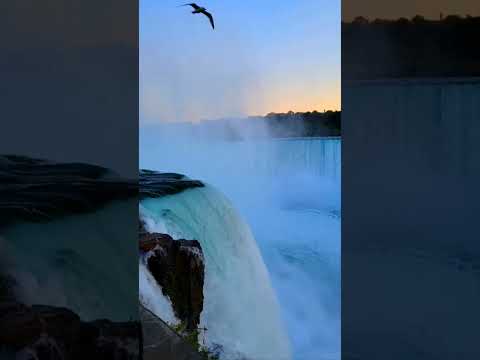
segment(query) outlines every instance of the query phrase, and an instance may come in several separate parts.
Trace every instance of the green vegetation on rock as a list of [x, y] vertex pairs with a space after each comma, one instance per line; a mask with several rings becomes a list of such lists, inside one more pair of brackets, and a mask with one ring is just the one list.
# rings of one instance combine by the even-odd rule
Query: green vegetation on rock
[[205, 346], [199, 343], [199, 336], [201, 331], [205, 331], [207, 329], [199, 328], [190, 331], [187, 329], [187, 325], [183, 322], [181, 322], [177, 324], [169, 324], [174, 331], [180, 336], [193, 346], [198, 353], [206, 360], [218, 360], [219, 356], [211, 351]]

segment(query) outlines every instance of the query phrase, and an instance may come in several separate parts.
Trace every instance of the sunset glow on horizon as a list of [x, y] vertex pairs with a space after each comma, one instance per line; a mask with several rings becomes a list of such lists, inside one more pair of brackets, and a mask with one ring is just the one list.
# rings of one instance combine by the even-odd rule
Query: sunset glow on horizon
[[270, 113], [336, 110], [340, 110], [340, 1], [313, 2], [308, 0], [278, 2], [271, 0], [261, 1], [247, 0], [237, 3], [228, 3], [218, 0], [205, 0], [200, 4], [210, 10], [215, 19], [216, 29], [212, 30], [204, 16], [192, 15], [189, 7], [177, 7], [183, 2], [144, 0], [140, 5], [140, 123], [156, 123], [162, 121], [198, 121], [202, 119], [211, 119], [260, 115]]

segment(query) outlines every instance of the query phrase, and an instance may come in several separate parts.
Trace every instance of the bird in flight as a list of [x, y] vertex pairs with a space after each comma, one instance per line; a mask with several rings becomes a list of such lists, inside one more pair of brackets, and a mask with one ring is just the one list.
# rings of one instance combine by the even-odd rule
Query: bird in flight
[[191, 12], [193, 13], [191, 14], [203, 14], [208, 17], [211, 25], [214, 30], [215, 27], [213, 17], [206, 9], [205, 7], [201, 7], [194, 3], [187, 3], [189, 4], [184, 4], [180, 6], [190, 6], [195, 10]]

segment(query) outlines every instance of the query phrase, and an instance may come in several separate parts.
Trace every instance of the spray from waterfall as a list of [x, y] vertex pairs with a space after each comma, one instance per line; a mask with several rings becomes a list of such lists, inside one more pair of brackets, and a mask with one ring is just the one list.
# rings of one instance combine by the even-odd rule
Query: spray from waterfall
[[[228, 141], [228, 135], [194, 134], [187, 127], [176, 125], [141, 134], [140, 167], [169, 172], [178, 172], [213, 185], [228, 197], [235, 208], [250, 227], [253, 239], [260, 250], [260, 259], [266, 266], [269, 275], [267, 279], [273, 288], [280, 307], [280, 320], [285, 326], [294, 359], [340, 359], [340, 193], [341, 161], [340, 140], [336, 138], [273, 139], [268, 137], [268, 129], [257, 129], [265, 132], [263, 138], [243, 141]], [[226, 230], [209, 228], [211, 224], [203, 220], [214, 213], [221, 218], [223, 213], [214, 208], [218, 198], [196, 202], [211, 204], [195, 215], [175, 217], [166, 214], [162, 227], [167, 224], [171, 231], [176, 228], [173, 224], [180, 220], [184, 221], [183, 228], [190, 228], [192, 222], [198, 221], [195, 226], [211, 233], [220, 242], [225, 240], [219, 235]], [[178, 197], [173, 196], [164, 210], [179, 206]], [[209, 259], [225, 259], [220, 252]], [[251, 333], [252, 329], [245, 328], [237, 334], [242, 338], [242, 332]], [[192, 196], [193, 191], [188, 190], [180, 197]], [[224, 223], [227, 228], [232, 225]]]

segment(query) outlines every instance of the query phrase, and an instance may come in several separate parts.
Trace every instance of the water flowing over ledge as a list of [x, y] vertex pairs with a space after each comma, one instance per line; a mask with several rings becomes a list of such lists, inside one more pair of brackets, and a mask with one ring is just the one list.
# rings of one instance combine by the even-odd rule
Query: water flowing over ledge
[[[218, 345], [222, 347], [222, 359], [256, 359], [273, 358], [281, 360], [290, 358], [289, 342], [282, 321], [278, 304], [265, 266], [250, 229], [227, 198], [211, 186], [195, 187], [172, 196], [143, 200], [140, 207], [141, 216], [150, 231], [168, 234], [175, 238], [196, 239], [200, 242], [205, 258], [206, 271], [204, 293], [204, 309], [201, 315], [201, 328], [207, 328], [203, 339], [208, 347], [214, 347]], [[171, 316], [168, 310], [163, 314], [156, 313], [162, 318]], [[141, 296], [147, 297], [147, 290], [140, 288]], [[163, 311], [160, 305], [151, 310]], [[154, 300], [148, 296], [147, 302], [151, 304]], [[158, 288], [156, 295], [161, 297], [161, 292]], [[147, 278], [139, 280], [142, 284]]]
[[138, 318], [136, 297], [132, 290], [136, 288], [136, 274], [130, 271], [136, 267], [131, 254], [136, 252], [136, 223], [138, 183], [120, 177], [106, 168], [85, 163], [59, 163], [13, 155], [0, 155], [0, 272], [11, 276], [15, 281], [15, 294], [18, 300], [26, 304], [42, 304], [67, 307], [77, 313], [84, 320], [103, 318], [121, 321]]
[[[340, 359], [340, 206], [341, 142], [339, 138], [311, 138], [244, 141], [207, 141], [201, 138], [196, 139], [177, 136], [165, 141], [160, 138], [151, 144], [143, 144], [140, 153], [142, 166], [160, 170], [184, 173], [207, 184], [205, 188], [191, 189], [174, 196], [156, 209], [157, 215], [161, 212], [162, 221], [155, 223], [156, 231], [165, 231], [194, 233], [192, 225], [200, 235], [210, 231], [206, 223], [189, 224], [196, 215], [207, 219], [214, 210], [220, 218], [225, 211], [215, 210], [216, 204], [208, 204], [209, 192], [217, 188], [228, 197], [230, 204], [248, 226], [268, 271], [268, 277], [280, 307], [280, 317], [286, 328], [293, 359]], [[197, 204], [189, 204], [187, 197], [197, 198]], [[204, 211], [196, 210], [199, 203], [206, 203]], [[173, 206], [178, 206], [174, 212], [169, 211]]]

